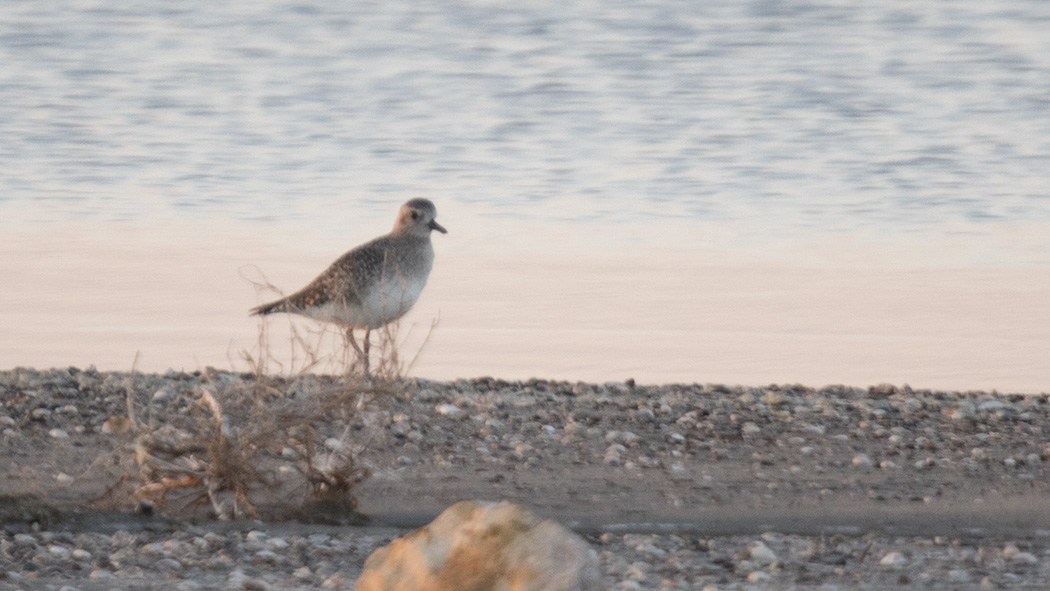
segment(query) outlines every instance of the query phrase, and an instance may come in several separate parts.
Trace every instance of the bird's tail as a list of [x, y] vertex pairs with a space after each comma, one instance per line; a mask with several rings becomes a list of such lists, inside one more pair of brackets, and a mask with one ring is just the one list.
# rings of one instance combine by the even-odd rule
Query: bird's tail
[[255, 307], [250, 310], [251, 315], [258, 315], [260, 316], [287, 311], [287, 300], [282, 299]]

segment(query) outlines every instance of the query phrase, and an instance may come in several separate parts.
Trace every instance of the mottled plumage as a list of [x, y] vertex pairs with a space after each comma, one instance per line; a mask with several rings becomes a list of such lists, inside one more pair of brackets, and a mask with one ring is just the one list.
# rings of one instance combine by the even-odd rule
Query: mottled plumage
[[405, 203], [401, 208], [392, 231], [357, 247], [344, 254], [304, 288], [284, 298], [252, 309], [252, 314], [293, 313], [340, 325], [349, 329], [365, 329], [365, 370], [367, 374], [368, 332], [403, 316], [417, 300], [427, 280], [433, 263], [434, 253], [430, 237], [432, 229], [446, 234], [445, 229], [435, 221], [436, 207], [428, 199], [416, 198]]

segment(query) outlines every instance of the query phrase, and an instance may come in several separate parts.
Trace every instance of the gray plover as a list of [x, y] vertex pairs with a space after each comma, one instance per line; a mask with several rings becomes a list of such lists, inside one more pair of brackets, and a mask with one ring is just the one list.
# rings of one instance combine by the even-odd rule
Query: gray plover
[[[304, 288], [284, 298], [252, 309], [252, 314], [293, 313], [345, 327], [349, 340], [363, 364], [364, 374], [369, 375], [369, 332], [402, 317], [418, 299], [431, 271], [434, 257], [431, 230], [447, 233], [446, 229], [436, 222], [436, 208], [430, 200], [415, 197], [402, 205], [391, 232], [360, 245], [344, 254]], [[365, 329], [363, 348], [359, 347], [353, 334], [354, 329]]]

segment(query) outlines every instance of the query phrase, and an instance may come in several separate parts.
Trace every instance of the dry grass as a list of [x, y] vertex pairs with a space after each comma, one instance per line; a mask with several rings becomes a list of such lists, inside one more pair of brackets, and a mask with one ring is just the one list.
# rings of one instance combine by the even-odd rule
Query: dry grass
[[313, 508], [326, 512], [325, 520], [333, 520], [333, 511], [356, 520], [354, 489], [371, 474], [361, 459], [377, 429], [374, 410], [395, 397], [407, 368], [398, 352], [398, 323], [373, 332], [373, 370], [369, 377], [362, 376], [356, 365], [356, 355], [346, 335], [324, 326], [310, 326], [310, 321], [288, 319], [290, 356], [281, 361], [273, 352], [266, 317], [260, 317], [258, 340], [251, 351], [240, 351], [240, 360], [247, 371], [237, 375], [208, 369], [204, 385], [183, 394], [179, 408], [167, 407], [162, 415], [130, 378], [127, 387], [127, 420], [114, 422], [120, 444], [115, 460], [124, 474], [102, 499], [111, 506], [132, 500], [167, 513], [193, 514], [205, 511], [222, 520], [259, 516], [263, 508], [285, 507], [298, 517]]

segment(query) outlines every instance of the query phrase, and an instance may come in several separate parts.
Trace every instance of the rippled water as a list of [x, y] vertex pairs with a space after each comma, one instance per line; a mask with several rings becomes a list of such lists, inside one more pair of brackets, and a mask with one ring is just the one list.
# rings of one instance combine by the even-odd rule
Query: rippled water
[[[182, 277], [194, 289], [219, 282], [201, 270], [225, 276], [241, 310], [256, 302], [240, 275], [245, 265], [256, 264], [281, 286], [293, 290], [345, 249], [388, 228], [397, 203], [417, 194], [433, 198], [451, 235], [440, 237], [433, 297], [461, 300], [489, 293], [500, 303], [461, 347], [488, 331], [506, 336], [559, 315], [565, 303], [536, 307], [535, 298], [587, 303], [564, 322], [622, 327], [597, 342], [635, 339], [631, 331], [657, 324], [647, 311], [672, 309], [692, 320], [716, 318], [739, 324], [770, 307], [694, 311], [694, 303], [721, 280], [716, 273], [667, 269], [648, 290], [626, 277], [609, 287], [602, 278], [626, 272], [609, 261], [638, 256], [632, 274], [665, 267], [644, 262], [666, 254], [694, 266], [734, 264], [741, 277], [761, 274], [747, 265], [832, 268], [813, 281], [844, 289], [830, 309], [850, 309], [851, 292], [833, 279], [842, 266], [1020, 269], [1026, 299], [1004, 301], [1011, 310], [1039, 299], [1050, 256], [1050, 4], [1026, 1], [876, 2], [536, 2], [523, 5], [489, 2], [114, 2], [8, 0], [0, 5], [0, 202], [0, 271], [21, 281], [3, 294], [4, 324], [13, 325], [0, 365], [82, 362], [84, 355], [44, 355], [56, 338], [82, 349], [87, 337], [65, 328], [94, 313], [83, 290], [51, 279], [78, 271], [97, 287], [100, 302], [147, 300], [158, 304], [121, 328], [124, 338], [98, 337], [95, 362], [110, 365], [159, 339], [151, 327], [168, 323], [183, 287], [162, 277]], [[621, 379], [622, 362], [609, 352], [587, 356], [594, 342], [557, 354], [577, 360], [560, 366], [542, 353], [547, 335], [509, 352], [523, 367], [458, 359], [430, 372], [442, 375], [542, 371]], [[656, 372], [652, 378], [719, 379], [719, 364], [690, 369], [699, 350], [690, 350], [675, 372]], [[1050, 337], [1044, 311], [1035, 308], [1021, 325], [1040, 328], [1034, 343]], [[512, 295], [498, 290], [500, 273], [508, 264], [519, 269]], [[552, 285], [543, 262], [577, 268]], [[208, 364], [216, 354], [187, 332], [187, 344]], [[887, 382], [903, 379], [891, 361], [873, 372]], [[973, 291], [959, 278], [937, 284], [948, 294]], [[1046, 358], [1020, 360], [1036, 384], [1049, 376], [1033, 368]], [[468, 297], [455, 288], [468, 271], [479, 283]], [[446, 314], [438, 334], [465, 330]], [[711, 336], [696, 328], [681, 343], [705, 341]], [[242, 339], [244, 327], [231, 322], [226, 340]], [[833, 333], [827, 320], [815, 322], [810, 333]], [[214, 313], [203, 297], [191, 315]], [[744, 370], [722, 378], [758, 379]], [[993, 316], [984, 336], [1003, 328]], [[849, 370], [843, 378], [870, 379]]]

